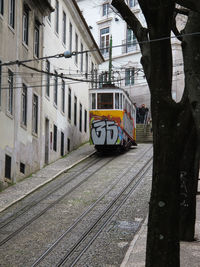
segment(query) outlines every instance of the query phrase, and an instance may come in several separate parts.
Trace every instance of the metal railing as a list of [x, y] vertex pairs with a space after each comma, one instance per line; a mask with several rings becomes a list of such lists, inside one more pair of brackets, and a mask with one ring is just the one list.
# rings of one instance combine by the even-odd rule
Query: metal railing
[[126, 39], [124, 40], [122, 40], [122, 54], [128, 53], [136, 51], [139, 51], [139, 46], [136, 42], [136, 40], [129, 41]]

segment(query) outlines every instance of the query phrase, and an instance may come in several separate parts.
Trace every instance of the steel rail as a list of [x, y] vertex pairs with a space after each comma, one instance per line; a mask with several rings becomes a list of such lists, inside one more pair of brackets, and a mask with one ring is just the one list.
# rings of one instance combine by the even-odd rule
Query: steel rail
[[[33, 263], [32, 266], [33, 267], [37, 266], [58, 244], [71, 230], [75, 228], [78, 223], [97, 205], [105, 196], [105, 195], [109, 193], [113, 188], [124, 176], [126, 174], [132, 169], [135, 164], [135, 160], [130, 167], [123, 172], [118, 175], [118, 178], [101, 194], [96, 201], [89, 206], [71, 225], [62, 235], [58, 237], [50, 247]], [[144, 156], [147, 153], [152, 149], [152, 145], [150, 148], [143, 153], [137, 161], [140, 161]]]
[[[82, 236], [73, 246], [67, 254], [60, 260], [56, 266], [57, 267], [59, 267], [63, 265], [69, 257], [74, 251], [88, 236], [95, 228], [97, 225], [107, 214], [113, 207], [119, 199], [135, 180], [140, 174], [141, 174], [141, 175], [136, 183], [134, 185], [129, 191], [121, 202], [122, 203], [118, 204], [114, 211], [112, 213], [100, 227], [100, 228], [97, 233], [93, 236], [84, 248], [74, 260], [70, 266], [71, 267], [75, 265], [80, 258], [96, 239], [108, 223], [113, 217], [125, 202], [133, 191], [135, 190], [142, 180], [144, 175], [145, 175], [152, 165], [151, 160], [152, 162], [152, 158], [150, 158], [145, 164], [131, 180], [128, 184], [124, 186], [124, 187], [120, 192], [112, 201], [109, 205], [96, 220], [90, 227]], [[144, 169], [145, 167], [146, 169], [142, 174], [141, 173]]]
[[[5, 227], [7, 226], [13, 221], [23, 215], [27, 212], [31, 210], [29, 209], [34, 207], [42, 201], [47, 198], [53, 193], [54, 193], [69, 183], [74, 179], [79, 176], [81, 172], [88, 170], [94, 164], [99, 161], [99, 157], [98, 159], [93, 159], [90, 163], [89, 161], [89, 165], [87, 164], [77, 173], [70, 176], [68, 180], [63, 182], [56, 187], [51, 190], [49, 190], [47, 195], [43, 195], [43, 197], [38, 200], [31, 203], [31, 204], [32, 205], [28, 204], [24, 207], [13, 214], [8, 218], [7, 217], [4, 221], [0, 222], [0, 230]], [[67, 172], [66, 170], [65, 174]]]
[[[100, 195], [97, 200], [88, 207], [75, 221], [60, 237], [56, 239], [56, 240], [41, 256], [35, 261], [31, 267], [35, 267], [36, 266], [52, 251], [58, 244], [71, 230], [75, 228], [78, 223], [97, 205], [105, 196], [106, 194], [110, 192], [115, 185], [123, 178], [125, 174], [129, 172], [135, 163], [135, 161], [130, 167], [119, 175], [117, 180], [116, 180]], [[151, 146], [147, 151], [145, 151], [139, 159], [138, 161], [140, 161], [147, 152], [151, 150]]]
[[33, 222], [43, 215], [45, 213], [51, 208], [61, 201], [63, 199], [72, 192], [89, 179], [95, 173], [103, 167], [105, 166], [113, 160], [115, 159], [113, 157], [112, 159], [102, 165], [89, 175], [83, 180], [72, 188], [67, 192], [49, 205], [47, 207], [32, 218], [29, 220], [15, 231], [9, 235], [4, 239], [0, 241], [0, 246], [4, 245], [7, 242], [15, 236], [22, 231]]

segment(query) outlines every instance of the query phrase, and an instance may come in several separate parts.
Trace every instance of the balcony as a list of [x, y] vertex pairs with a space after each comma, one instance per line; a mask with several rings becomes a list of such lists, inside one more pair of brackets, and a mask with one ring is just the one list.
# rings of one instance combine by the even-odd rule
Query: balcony
[[140, 49], [139, 50], [139, 45], [137, 43], [136, 39], [131, 41], [129, 41], [126, 39], [124, 40], [122, 40], [122, 54], [124, 54], [132, 52], [139, 51]]

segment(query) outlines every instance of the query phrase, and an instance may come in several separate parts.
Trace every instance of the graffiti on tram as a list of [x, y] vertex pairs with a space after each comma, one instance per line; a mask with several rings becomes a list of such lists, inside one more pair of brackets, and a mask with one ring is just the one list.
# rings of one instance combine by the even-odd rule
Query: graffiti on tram
[[115, 121], [103, 120], [93, 120], [91, 124], [91, 140], [93, 144], [100, 145], [112, 145], [120, 143], [119, 132], [119, 128]]

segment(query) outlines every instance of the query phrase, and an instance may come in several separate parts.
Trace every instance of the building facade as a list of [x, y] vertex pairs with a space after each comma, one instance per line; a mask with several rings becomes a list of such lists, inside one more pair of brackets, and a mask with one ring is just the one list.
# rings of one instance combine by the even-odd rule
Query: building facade
[[[132, 30], [127, 26], [126, 22], [122, 19], [117, 11], [111, 5], [111, 0], [97, 0], [93, 1], [87, 0], [76, 0], [86, 20], [97, 43], [98, 44], [105, 59], [105, 63], [100, 66], [100, 70], [104, 71], [108, 69], [108, 63], [109, 49], [108, 49], [110, 37], [112, 36], [113, 52], [113, 60], [112, 62], [115, 81], [118, 76], [121, 81], [121, 85], [129, 94], [133, 101], [137, 103], [138, 106], [145, 104], [149, 109], [150, 105], [150, 94], [149, 90], [140, 61], [141, 55], [138, 43]], [[184, 85], [183, 80], [182, 55], [180, 43], [177, 39], [172, 39], [172, 46], [174, 62], [174, 73], [173, 80], [172, 95], [175, 101], [179, 101], [181, 98]], [[144, 27], [145, 25], [145, 21], [137, 0], [125, 0], [126, 4], [130, 7], [131, 10], [141, 22]]]
[[[102, 56], [78, 7], [76, 1], [60, 0], [52, 0], [51, 3], [55, 10], [51, 15], [45, 18], [44, 23], [44, 40], [43, 51], [45, 56], [63, 53], [64, 51], [75, 52], [84, 52], [67, 58], [56, 58], [48, 59], [43, 62], [43, 70], [59, 75], [58, 77], [46, 74], [43, 78], [43, 84], [42, 97], [43, 101], [42, 122], [43, 127], [42, 138], [42, 148], [44, 152], [42, 158], [42, 163], [47, 164], [64, 155], [71, 150], [76, 148], [82, 143], [88, 141], [89, 137], [88, 127], [89, 121], [89, 98], [88, 94], [91, 83], [85, 80], [91, 81], [91, 70], [98, 69], [98, 65], [104, 61]], [[93, 52], [83, 53], [89, 50], [96, 50]], [[62, 72], [63, 78], [59, 77]]]
[[[41, 131], [39, 114], [41, 110], [41, 83], [42, 81], [41, 76], [34, 75], [32, 71], [19, 64], [11, 64], [9, 65], [0, 67], [0, 121], [1, 125], [0, 136], [0, 183], [2, 187], [8, 182], [16, 182], [16, 177], [21, 178], [31, 173], [40, 167], [39, 156], [40, 158], [40, 137]], [[44, 16], [48, 15], [53, 9], [47, 0], [43, 1], [41, 5], [39, 0], [28, 0], [24, 1], [20, 0], [8, 0], [10, 1], [0, 0], [1, 9], [0, 14], [0, 59], [1, 63], [18, 60], [35, 59], [27, 64], [28, 66], [35, 67], [42, 70], [41, 62], [37, 59], [42, 56], [43, 28], [42, 24]]]
[[[89, 82], [81, 82], [86, 80], [88, 69], [97, 67], [98, 64], [103, 62], [103, 58], [75, 1], [19, 0], [0, 0], [0, 65], [0, 87], [0, 189], [21, 179], [28, 176], [48, 163], [52, 162], [83, 142], [88, 140], [88, 98]], [[85, 53], [69, 58], [53, 58], [48, 60], [40, 59], [44, 56], [62, 53], [67, 50], [79, 51], [90, 50], [95, 47], [95, 53]], [[66, 75], [70, 78], [78, 78], [75, 80], [66, 80]], [[63, 78], [60, 78], [62, 72]]]

